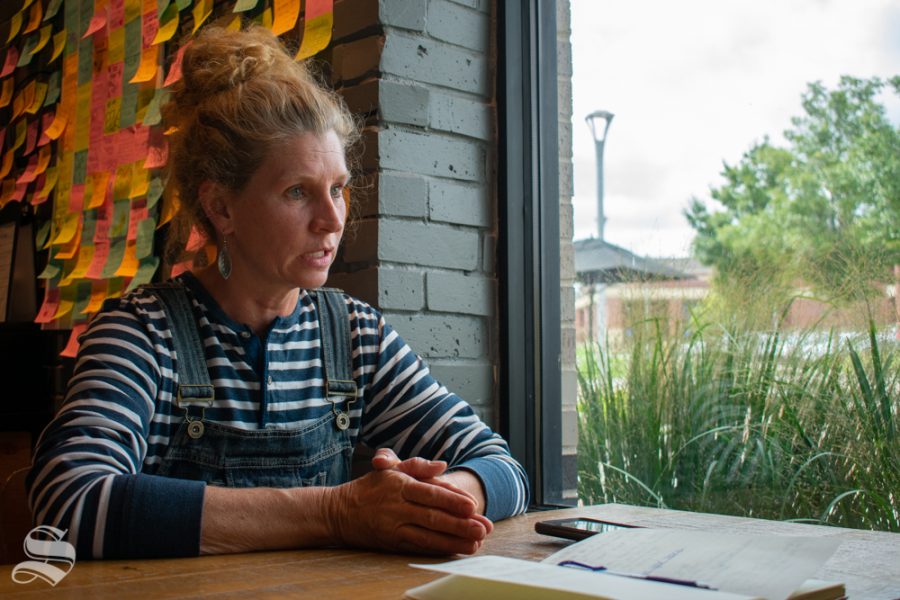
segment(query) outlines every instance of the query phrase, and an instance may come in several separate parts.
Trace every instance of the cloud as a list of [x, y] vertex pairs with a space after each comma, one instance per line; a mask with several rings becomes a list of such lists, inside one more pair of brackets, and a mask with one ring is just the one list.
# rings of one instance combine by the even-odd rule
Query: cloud
[[[900, 74], [900, 8], [894, 0], [733, 0], [633, 1], [572, 0], [573, 88], [573, 156], [575, 183], [576, 232], [590, 233], [596, 222], [594, 147], [583, 116], [599, 108], [616, 113], [606, 143], [604, 161], [608, 239], [619, 236], [649, 244], [647, 248], [634, 248], [638, 253], [670, 255], [685, 248], [684, 237], [691, 234], [680, 214], [692, 196], [708, 197], [709, 186], [719, 184], [723, 160], [733, 165], [753, 143], [768, 135], [774, 143], [783, 143], [782, 132], [800, 110], [800, 98], [808, 82], [819, 80], [833, 87], [842, 73], [864, 77]], [[900, 114], [900, 103], [887, 105], [891, 115]], [[587, 229], [577, 215], [590, 215]], [[647, 221], [647, 207], [652, 207], [654, 219]]]

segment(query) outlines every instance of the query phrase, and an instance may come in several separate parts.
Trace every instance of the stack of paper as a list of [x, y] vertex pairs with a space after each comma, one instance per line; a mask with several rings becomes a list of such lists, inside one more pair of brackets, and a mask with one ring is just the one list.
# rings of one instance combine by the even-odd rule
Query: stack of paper
[[661, 598], [676, 600], [743, 600], [754, 599], [777, 600], [835, 600], [844, 596], [844, 585], [810, 579], [835, 551], [840, 542], [825, 538], [732, 535], [714, 532], [642, 529], [630, 529], [599, 534], [557, 552], [541, 563], [494, 556], [483, 556], [435, 565], [412, 565], [448, 574], [444, 578], [407, 591], [407, 596], [419, 600], [439, 600], [452, 598], [531, 599], [546, 598], [550, 592], [554, 598], [598, 598], [647, 600]]

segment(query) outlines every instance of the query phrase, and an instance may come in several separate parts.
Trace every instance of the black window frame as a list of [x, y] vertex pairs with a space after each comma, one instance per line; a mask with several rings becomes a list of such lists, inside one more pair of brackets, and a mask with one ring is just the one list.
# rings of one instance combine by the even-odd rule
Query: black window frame
[[502, 350], [501, 401], [501, 431], [509, 442], [513, 455], [523, 464], [531, 484], [533, 509], [562, 504], [562, 452], [560, 263], [558, 101], [556, 17], [556, 3], [548, 0], [497, 2], [498, 130], [498, 184], [500, 224], [498, 249]]

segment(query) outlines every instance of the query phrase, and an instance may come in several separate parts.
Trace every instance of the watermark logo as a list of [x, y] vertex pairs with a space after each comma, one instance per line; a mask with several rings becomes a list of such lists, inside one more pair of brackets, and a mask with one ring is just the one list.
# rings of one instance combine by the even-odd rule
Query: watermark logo
[[25, 553], [31, 560], [21, 562], [14, 567], [12, 574], [13, 581], [22, 584], [30, 583], [39, 578], [55, 586], [68, 575], [74, 566], [76, 559], [76, 552], [74, 546], [62, 540], [68, 530], [61, 530], [51, 526], [42, 525], [31, 530], [25, 539], [23, 545]]

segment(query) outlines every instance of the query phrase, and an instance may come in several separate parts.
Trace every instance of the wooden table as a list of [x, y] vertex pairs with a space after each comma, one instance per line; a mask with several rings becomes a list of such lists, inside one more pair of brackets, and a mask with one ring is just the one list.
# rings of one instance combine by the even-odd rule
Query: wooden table
[[[330, 549], [268, 552], [182, 559], [103, 561], [84, 561], [76, 563], [69, 575], [54, 588], [41, 581], [23, 585], [11, 581], [12, 564], [0, 567], [0, 598], [50, 597], [99, 599], [223, 597], [281, 598], [286, 597], [376, 599], [400, 599], [405, 590], [434, 579], [439, 575], [408, 567], [409, 562], [442, 562], [447, 559]], [[900, 534], [863, 531], [619, 505], [603, 505], [549, 512], [537, 512], [500, 522], [480, 552], [540, 561], [569, 542], [534, 534], [533, 525], [539, 520], [572, 516], [587, 516], [651, 527], [719, 530], [739, 533], [820, 536], [835, 536], [843, 542], [835, 555], [817, 574], [817, 578], [845, 582], [849, 598], [900, 598]]]

